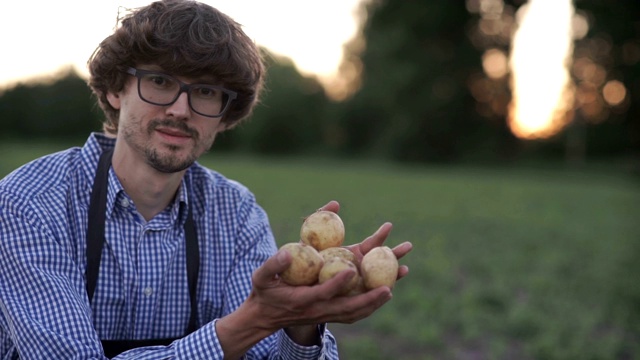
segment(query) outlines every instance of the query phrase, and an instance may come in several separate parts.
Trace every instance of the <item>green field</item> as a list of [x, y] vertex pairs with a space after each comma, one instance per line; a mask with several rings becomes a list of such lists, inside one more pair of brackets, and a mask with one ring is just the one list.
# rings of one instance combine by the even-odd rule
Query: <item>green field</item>
[[[347, 232], [346, 243], [359, 242], [387, 220], [395, 225], [388, 242], [392, 246], [407, 240], [414, 242], [414, 251], [401, 261], [410, 266], [410, 275], [397, 284], [392, 301], [368, 319], [352, 325], [329, 324], [329, 328], [338, 336], [342, 359], [640, 359], [640, 194], [640, 189], [631, 176], [615, 172], [509, 168], [486, 169], [469, 167], [405, 167], [389, 164], [332, 160], [252, 158], [214, 154], [205, 157], [201, 162], [250, 187], [269, 214], [279, 244], [297, 240], [302, 218], [329, 200], [339, 200]], [[0, 175], [41, 154], [56, 149], [52, 146], [1, 145]]]

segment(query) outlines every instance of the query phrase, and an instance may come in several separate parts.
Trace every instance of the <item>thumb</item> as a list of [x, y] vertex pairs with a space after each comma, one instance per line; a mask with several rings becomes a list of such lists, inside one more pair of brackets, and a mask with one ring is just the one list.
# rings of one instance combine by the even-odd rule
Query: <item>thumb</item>
[[261, 287], [268, 287], [279, 282], [276, 281], [276, 275], [284, 271], [290, 266], [292, 259], [289, 252], [282, 249], [265, 261], [253, 274], [253, 280], [254, 286]]

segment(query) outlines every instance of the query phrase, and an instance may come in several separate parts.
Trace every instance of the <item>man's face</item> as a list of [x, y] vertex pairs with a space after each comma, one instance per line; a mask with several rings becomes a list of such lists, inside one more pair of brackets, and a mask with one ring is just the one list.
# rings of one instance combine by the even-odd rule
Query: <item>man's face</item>
[[[123, 91], [115, 94], [109, 93], [108, 98], [112, 106], [120, 110], [118, 137], [125, 150], [125, 156], [140, 160], [158, 171], [165, 173], [172, 173], [181, 171], [187, 168], [212, 146], [217, 133], [224, 131], [225, 127], [220, 118], [206, 117], [195, 112], [190, 108], [187, 92], [182, 92], [173, 104], [161, 106], [148, 103], [141, 99], [138, 92], [138, 78], [130, 76]], [[195, 79], [179, 77], [174, 77], [185, 83], [204, 83], [214, 85], [212, 79], [201, 78]], [[163, 72], [158, 67], [150, 66], [139, 66], [139, 69], [151, 70]]]

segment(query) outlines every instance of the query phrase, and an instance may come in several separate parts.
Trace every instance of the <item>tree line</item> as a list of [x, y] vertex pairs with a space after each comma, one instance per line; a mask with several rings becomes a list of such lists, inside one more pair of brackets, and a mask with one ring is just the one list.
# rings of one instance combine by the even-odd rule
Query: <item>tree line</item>
[[[348, 98], [338, 101], [331, 99], [318, 80], [300, 74], [290, 60], [265, 52], [268, 63], [267, 89], [262, 100], [249, 121], [218, 137], [216, 150], [268, 154], [324, 154], [344, 156], [381, 158], [400, 161], [450, 163], [465, 161], [502, 161], [521, 158], [563, 159], [569, 136], [575, 136], [575, 132], [565, 131], [551, 138], [538, 140], [519, 140], [509, 131], [504, 114], [482, 111], [469, 88], [469, 79], [482, 73], [481, 59], [483, 50], [470, 34], [479, 19], [461, 2], [438, 1], [423, 2], [369, 1], [362, 4], [362, 38], [346, 47], [345, 67], [359, 71], [357, 86]], [[633, 1], [584, 1], [576, 1], [577, 7], [592, 17], [588, 38], [605, 37], [610, 44], [609, 73], [621, 80], [629, 90], [629, 104], [624, 111], [611, 112], [605, 121], [584, 124], [579, 133], [589, 158], [631, 158], [640, 155], [640, 57], [630, 64], [624, 52], [640, 48], [640, 28], [633, 14], [640, 14], [640, 3]], [[84, 139], [89, 131], [100, 131], [102, 115], [83, 78], [70, 69], [53, 82], [21, 84], [0, 92], [0, 118], [5, 126], [0, 138]], [[504, 6], [516, 9], [523, 1], [507, 1]]]

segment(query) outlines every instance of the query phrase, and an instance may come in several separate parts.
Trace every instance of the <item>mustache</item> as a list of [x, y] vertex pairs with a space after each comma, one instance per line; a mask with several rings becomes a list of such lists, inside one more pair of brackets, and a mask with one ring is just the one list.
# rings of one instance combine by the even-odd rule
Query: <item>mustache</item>
[[189, 127], [185, 122], [181, 121], [175, 121], [168, 119], [155, 119], [149, 122], [148, 129], [148, 133], [151, 134], [155, 129], [159, 127], [170, 128], [178, 130], [187, 134], [197, 140], [199, 138], [199, 134], [196, 130]]

